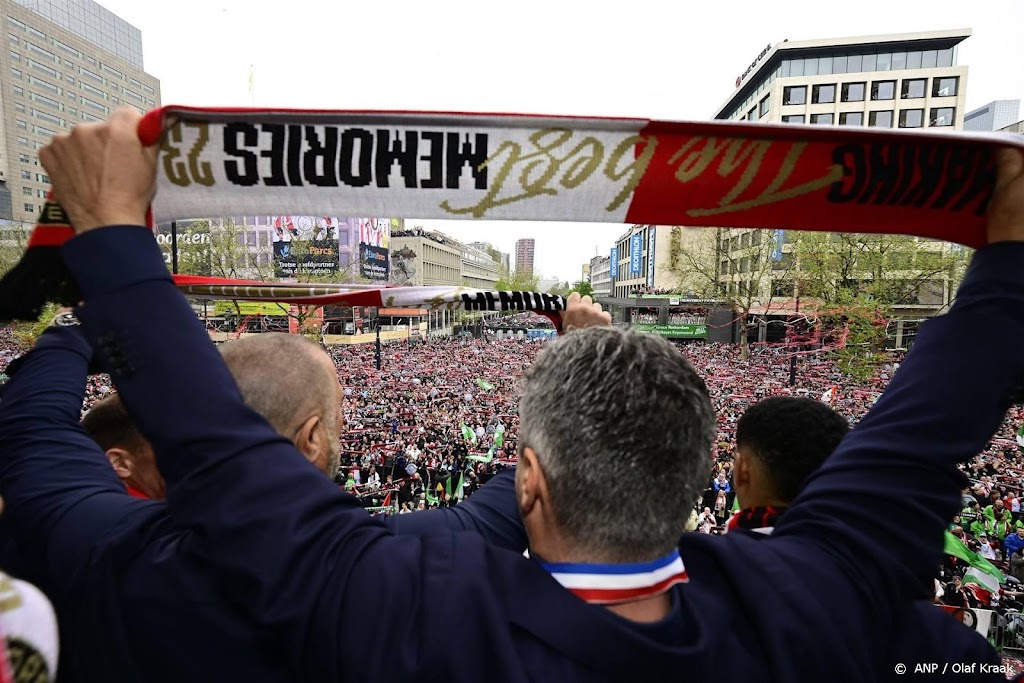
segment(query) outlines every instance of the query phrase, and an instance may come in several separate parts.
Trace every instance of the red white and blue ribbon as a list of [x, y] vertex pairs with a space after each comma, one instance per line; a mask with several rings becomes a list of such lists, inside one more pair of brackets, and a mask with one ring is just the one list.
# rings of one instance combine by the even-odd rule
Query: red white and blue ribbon
[[663, 594], [675, 585], [688, 582], [688, 576], [678, 551], [674, 551], [658, 559], [643, 563], [602, 564], [594, 563], [542, 563], [542, 567], [550, 573], [554, 579], [573, 594], [589, 603], [609, 605], [630, 602]]

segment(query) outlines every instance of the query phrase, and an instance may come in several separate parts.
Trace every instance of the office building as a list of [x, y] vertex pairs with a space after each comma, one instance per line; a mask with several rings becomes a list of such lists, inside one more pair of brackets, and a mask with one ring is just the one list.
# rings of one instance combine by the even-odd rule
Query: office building
[[0, 91], [3, 133], [0, 138], [0, 218], [34, 224], [49, 189], [49, 179], [39, 164], [38, 152], [54, 135], [70, 129], [76, 122], [104, 120], [117, 106], [131, 105], [143, 112], [161, 105], [159, 80], [144, 71], [141, 31], [91, 0], [0, 0], [8, 35], [8, 53], [0, 58]]
[[[821, 40], [787, 41], [766, 48], [737, 80], [732, 93], [713, 118], [740, 121], [913, 129], [930, 128], [963, 129], [968, 68], [957, 63], [958, 46], [972, 34], [969, 29]], [[799, 232], [777, 230], [719, 229], [717, 233], [717, 274], [720, 295], [782, 314], [794, 314], [800, 292], [796, 286], [802, 266], [795, 257]], [[948, 244], [914, 239], [915, 244], [904, 248], [909, 263], [886, 271], [884, 277], [907, 282], [921, 282], [917, 292], [895, 307], [898, 311], [927, 317], [943, 309], [952, 297], [956, 284], [949, 275], [916, 269], [913, 264], [929, 262], [949, 254]], [[867, 280], [872, 275], [858, 271], [857, 278]]]
[[470, 242], [467, 246], [484, 252], [488, 254], [499, 264], [499, 268], [504, 272], [508, 272], [511, 270], [510, 253], [503, 252], [496, 248], [492, 244], [485, 242]]
[[502, 273], [500, 262], [494, 259], [490, 252], [470, 245], [462, 245], [462, 281], [465, 286], [480, 289], [493, 290]]
[[968, 68], [957, 64], [957, 46], [972, 34], [968, 29], [820, 40], [787, 41], [766, 47], [745, 72], [737, 78], [732, 93], [714, 115], [715, 119], [775, 123], [779, 122], [911, 129], [945, 127], [959, 129], [963, 127]]
[[391, 267], [393, 284], [405, 286], [435, 286], [439, 285], [460, 286], [464, 285], [463, 270], [464, 245], [443, 233], [414, 226], [391, 232]]
[[1020, 120], [1020, 100], [997, 100], [969, 112], [964, 117], [964, 130], [982, 132], [998, 131]]
[[535, 242], [534, 238], [524, 238], [517, 240], [515, 246], [515, 273], [532, 274], [534, 270]]
[[589, 279], [593, 292], [593, 298], [609, 297], [611, 293], [610, 259], [609, 256], [595, 256], [590, 262], [589, 266], [590, 268]]

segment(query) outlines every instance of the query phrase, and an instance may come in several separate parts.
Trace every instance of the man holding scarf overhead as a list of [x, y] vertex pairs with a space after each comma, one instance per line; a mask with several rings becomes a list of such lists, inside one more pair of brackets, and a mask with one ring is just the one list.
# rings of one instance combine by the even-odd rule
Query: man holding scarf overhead
[[[889, 389], [814, 476], [769, 538], [691, 536], [682, 545], [685, 561], [702, 581], [692, 586], [675, 545], [693, 502], [709, 476], [714, 417], [704, 384], [666, 340], [607, 328], [573, 332], [548, 346], [527, 375], [516, 491], [534, 559], [490, 548], [474, 535], [441, 533], [413, 539], [398, 537], [290, 454], [295, 449], [243, 404], [223, 363], [167, 275], [155, 243], [142, 225], [153, 192], [155, 155], [140, 148], [135, 133], [138, 116], [121, 110], [108, 123], [79, 127], [40, 152], [58, 198], [80, 235], [63, 247], [65, 259], [83, 291], [79, 315], [89, 339], [104, 341], [102, 355], [127, 406], [155, 448], [176, 525], [202, 530], [205, 556], [226, 595], [275, 642], [296, 680], [428, 680], [442, 669], [454, 681], [634, 681], [682, 674], [701, 681], [726, 673], [736, 680], [870, 681], [880, 677], [871, 654], [894, 635], [889, 610], [910, 600], [940, 552], [944, 524], [958, 509], [961, 480], [954, 465], [980, 451], [1006, 411], [1007, 397], [1024, 372], [1015, 339], [1024, 333], [1024, 271], [1024, 157], [1014, 150], [1001, 155], [987, 231], [991, 245], [980, 250], [949, 314], [928, 323]], [[124, 320], [124, 313], [145, 304], [162, 312], [143, 325]], [[386, 602], [371, 625], [364, 619], [368, 606], [382, 607], [368, 586], [386, 584]], [[451, 650], [437, 620], [460, 626], [461, 648]], [[378, 647], [384, 633], [404, 644], [398, 653]], [[1001, 335], [976, 335], [981, 324], [1000, 326]], [[830, 597], [827, 602], [802, 599], [807, 593]], [[99, 287], [95, 272], [112, 273]]]

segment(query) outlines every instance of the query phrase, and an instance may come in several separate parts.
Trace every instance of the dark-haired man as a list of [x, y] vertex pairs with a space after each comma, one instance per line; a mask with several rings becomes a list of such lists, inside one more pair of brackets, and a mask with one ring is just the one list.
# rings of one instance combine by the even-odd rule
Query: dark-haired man
[[[850, 429], [848, 421], [825, 403], [810, 398], [771, 397], [754, 404], [743, 413], [737, 424], [733, 477], [741, 509], [729, 521], [727, 527], [731, 532], [768, 536], [800, 492], [810, 476], [822, 466]], [[896, 664], [912, 662], [950, 664], [969, 662], [985, 663], [997, 668], [1000, 657], [986, 639], [934, 605], [929, 598], [930, 583], [922, 589], [922, 599], [909, 606], [893, 606], [893, 615], [901, 624], [891, 648], [886, 648], [879, 656], [879, 671], [892, 671], [895, 680], [914, 680], [915, 674], [912, 666], [906, 674], [896, 674]], [[977, 670], [971, 680], [1003, 680], [1003, 674], [994, 670], [989, 677]]]
[[129, 494], [136, 498], [158, 500], [163, 500], [165, 496], [165, 483], [157, 468], [154, 454], [151, 446], [138, 430], [125, 409], [118, 395], [114, 393], [94, 404], [82, 420], [82, 427], [104, 452], [115, 473], [125, 486]]

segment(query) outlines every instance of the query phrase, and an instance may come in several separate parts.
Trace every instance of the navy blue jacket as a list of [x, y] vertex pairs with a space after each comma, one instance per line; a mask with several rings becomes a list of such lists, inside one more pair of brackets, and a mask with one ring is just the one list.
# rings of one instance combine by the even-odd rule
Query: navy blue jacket
[[[203, 327], [173, 286], [149, 232], [133, 226], [88, 232], [64, 245], [65, 259], [84, 295], [79, 314], [139, 427], [152, 443], [168, 486], [168, 503], [175, 528], [190, 530], [191, 551], [214, 573], [225, 596], [267, 635], [297, 680], [632, 681], [675, 674], [696, 681], [726, 676], [747, 681], [884, 681], [878, 658], [900, 629], [892, 614], [910, 605], [923, 578], [931, 575], [940, 558], [945, 524], [956, 513], [964, 480], [954, 465], [980, 452], [1006, 412], [1008, 392], [1024, 374], [1017, 341], [1024, 332], [1024, 244], [1000, 244], [980, 249], [951, 312], [924, 325], [915, 347], [881, 399], [812, 478], [769, 539], [688, 534], [680, 547], [693, 582], [672, 589], [673, 613], [663, 624], [638, 625], [574, 598], [533, 561], [487, 544], [478, 534], [443, 530], [417, 537], [398, 536], [323, 477], [246, 405]], [[90, 618], [101, 624], [112, 598], [97, 595]], [[389, 590], [371, 596], [368, 587], [382, 584]], [[458, 633], [459, 647], [452, 649], [451, 631]], [[108, 575], [104, 558], [95, 573]]]
[[[258, 626], [225, 600], [212, 575], [202, 567], [202, 554], [196, 552], [195, 532], [172, 524], [165, 504], [129, 497], [99, 448], [79, 426], [79, 414], [91, 348], [78, 328], [53, 328], [47, 331], [6, 386], [0, 401], [0, 490], [5, 500], [5, 529], [16, 534], [17, 556], [12, 558], [24, 576], [38, 582], [53, 600], [60, 619], [62, 646], [60, 681], [295, 681], [267, 629]], [[488, 510], [499, 503], [507, 508], [513, 473], [501, 474], [462, 505], [445, 510], [392, 517], [388, 521], [391, 529], [403, 533], [422, 533], [439, 525], [477, 531], [506, 544], [526, 545], [522, 526]], [[367, 586], [367, 596], [388, 591], [386, 584]]]

